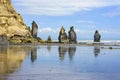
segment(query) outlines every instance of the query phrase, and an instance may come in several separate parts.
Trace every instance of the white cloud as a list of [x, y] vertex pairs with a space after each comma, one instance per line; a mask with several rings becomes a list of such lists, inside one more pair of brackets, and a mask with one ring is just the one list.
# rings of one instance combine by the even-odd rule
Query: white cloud
[[78, 21], [77, 22], [77, 23], [84, 24], [97, 24], [93, 21], [87, 20], [80, 20]]
[[53, 33], [51, 34], [55, 33], [58, 33], [60, 29], [58, 28], [55, 29], [54, 27], [54, 29], [50, 27], [45, 27], [47, 28], [41, 28], [37, 31], [40, 33]]
[[[41, 28], [37, 31], [41, 34], [43, 34], [48, 33], [49, 35], [49, 33], [55, 35], [53, 34], [58, 34], [60, 30], [60, 28], [55, 28], [47, 27], [45, 28]], [[84, 30], [78, 29], [74, 29], [77, 34], [89, 34], [95, 32], [92, 30]], [[68, 35], [68, 31], [71, 30], [67, 28], [66, 30], [65, 28], [65, 30]]]
[[[41, 28], [37, 31], [41, 34], [48, 33], [54, 34], [58, 34], [60, 30], [60, 28], [55, 28], [48, 27], [44, 28]], [[120, 34], [119, 31], [120, 30], [112, 29], [105, 29], [103, 30], [99, 29], [99, 32], [103, 34]], [[77, 34], [92, 34], [96, 31], [92, 29], [90, 30], [78, 29], [74, 29]], [[69, 30], [69, 29], [65, 29], [66, 31], [67, 34]]]
[[57, 16], [70, 15], [75, 13], [79, 11], [83, 11], [90, 10], [96, 8], [103, 7], [107, 6], [120, 5], [120, 1], [118, 0], [13, 0], [13, 3], [14, 5], [20, 13], [25, 14], [41, 15]]

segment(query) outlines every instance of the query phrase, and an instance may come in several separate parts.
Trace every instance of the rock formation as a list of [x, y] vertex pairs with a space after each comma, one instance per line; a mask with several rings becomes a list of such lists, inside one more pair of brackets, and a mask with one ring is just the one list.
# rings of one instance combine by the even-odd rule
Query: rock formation
[[61, 30], [60, 30], [58, 39], [60, 43], [67, 43], [68, 42], [68, 38], [66, 33], [64, 27], [62, 26]]
[[52, 41], [51, 36], [49, 34], [47, 41], [47, 43], [51, 43]]
[[100, 42], [101, 35], [99, 34], [98, 30], [96, 30], [94, 36], [94, 42]]
[[11, 3], [11, 0], [0, 0], [0, 35], [5, 35], [9, 38], [10, 38], [15, 36], [20, 37], [24, 38], [23, 37], [25, 38], [32, 37], [31, 34], [24, 23], [23, 19], [22, 18], [19, 13], [16, 12], [13, 7]]
[[38, 26], [34, 20], [32, 23], [32, 33], [31, 31], [33, 38], [37, 38], [37, 36]]
[[68, 32], [69, 36], [69, 43], [77, 43], [77, 38], [76, 34], [74, 30], [74, 27], [72, 27], [74, 26], [70, 27], [70, 31]]

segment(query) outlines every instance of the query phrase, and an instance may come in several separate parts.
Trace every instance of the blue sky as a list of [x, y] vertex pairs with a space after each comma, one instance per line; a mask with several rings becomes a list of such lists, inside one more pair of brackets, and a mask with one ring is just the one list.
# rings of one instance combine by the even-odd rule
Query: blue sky
[[70, 27], [73, 26], [74, 26], [75, 31], [77, 34], [77, 38], [78, 40], [93, 39], [93, 37], [95, 30], [99, 30], [103, 40], [109, 40], [107, 39], [114, 40], [120, 40], [120, 21], [120, 0], [12, 0], [12, 2], [17, 12], [21, 14], [24, 20], [26, 25], [31, 27], [31, 24], [33, 20], [38, 24], [39, 28], [38, 32], [38, 36], [42, 38], [43, 39], [48, 39], [46, 38], [50, 35], [54, 41], [58, 39], [59, 30], [63, 25], [66, 30], [66, 33], [68, 33]]

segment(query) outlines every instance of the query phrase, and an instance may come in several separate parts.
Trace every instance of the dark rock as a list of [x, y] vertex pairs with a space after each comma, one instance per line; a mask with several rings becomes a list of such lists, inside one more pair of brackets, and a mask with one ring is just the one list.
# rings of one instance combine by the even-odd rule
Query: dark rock
[[68, 32], [69, 36], [69, 43], [77, 43], [77, 38], [76, 34], [74, 30], [74, 27], [72, 27], [74, 26], [70, 27], [70, 31]]
[[109, 49], [114, 49], [111, 47], [109, 47]]
[[94, 36], [94, 42], [100, 42], [101, 36], [98, 31], [99, 30], [96, 30]]
[[58, 36], [59, 43], [67, 43], [68, 42], [68, 38], [64, 28], [63, 25], [59, 33], [59, 38]]
[[33, 38], [37, 38], [37, 36], [38, 26], [34, 20], [32, 23], [32, 33], [31, 31]]
[[9, 44], [7, 37], [8, 36], [3, 35], [0, 35], [0, 45], [5, 45]]
[[48, 36], [47, 43], [51, 43], [52, 41], [51, 36]]

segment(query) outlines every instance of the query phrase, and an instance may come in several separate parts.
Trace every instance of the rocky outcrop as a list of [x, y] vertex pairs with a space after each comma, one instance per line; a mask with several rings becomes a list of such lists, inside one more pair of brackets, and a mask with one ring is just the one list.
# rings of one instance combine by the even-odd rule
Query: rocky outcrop
[[64, 28], [63, 25], [59, 33], [59, 38], [58, 36], [59, 43], [67, 43], [68, 42], [68, 38]]
[[74, 26], [70, 27], [70, 31], [68, 32], [69, 36], [69, 43], [77, 43], [77, 38], [76, 34], [74, 30], [74, 27], [72, 27]]
[[94, 42], [100, 42], [101, 36], [98, 31], [99, 30], [96, 30], [94, 36]]
[[25, 37], [29, 38], [27, 37], [32, 37], [31, 34], [24, 23], [24, 22], [20, 14], [15, 11], [11, 3], [11, 0], [0, 0], [0, 35], [6, 35], [8, 38], [16, 36], [21, 37], [27, 38]]
[[31, 31], [33, 38], [37, 38], [38, 28], [38, 26], [34, 20], [32, 23], [32, 30]]
[[45, 42], [50, 43], [52, 42], [51, 36], [49, 34], [47, 41]]

